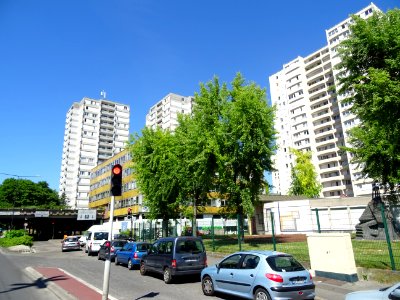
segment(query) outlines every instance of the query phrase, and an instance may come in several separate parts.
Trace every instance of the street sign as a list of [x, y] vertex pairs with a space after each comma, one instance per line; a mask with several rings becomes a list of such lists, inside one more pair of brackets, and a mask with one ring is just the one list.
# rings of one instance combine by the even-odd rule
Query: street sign
[[82, 210], [78, 210], [77, 220], [96, 220], [97, 212], [97, 210], [95, 209], [84, 209]]
[[35, 211], [35, 214], [34, 214], [36, 218], [41, 217], [46, 217], [48, 218], [50, 214], [49, 211]]

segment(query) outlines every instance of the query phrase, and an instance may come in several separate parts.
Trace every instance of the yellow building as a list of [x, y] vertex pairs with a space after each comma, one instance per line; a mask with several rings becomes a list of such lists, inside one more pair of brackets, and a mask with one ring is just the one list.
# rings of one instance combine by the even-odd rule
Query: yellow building
[[111, 170], [112, 166], [119, 164], [123, 167], [122, 187], [122, 196], [115, 196], [114, 217], [118, 218], [122, 218], [126, 216], [128, 212], [128, 208], [131, 208], [132, 214], [134, 216], [144, 213], [142, 204], [143, 198], [138, 189], [131, 165], [131, 157], [128, 150], [124, 150], [91, 170], [91, 175], [89, 201], [89, 208], [104, 211], [104, 219], [109, 219], [109, 209], [111, 198], [110, 192]]
[[[89, 200], [89, 208], [104, 212], [104, 219], [109, 219], [109, 212], [111, 197], [110, 190], [111, 174], [111, 170], [114, 165], [119, 164], [123, 167], [122, 182], [122, 196], [115, 196], [114, 214], [114, 218], [122, 220], [127, 216], [129, 207], [131, 210], [133, 217], [146, 219], [147, 208], [143, 204], [143, 196], [139, 191], [136, 181], [134, 172], [131, 167], [132, 161], [131, 155], [127, 149], [126, 149], [117, 154], [91, 170], [91, 174]], [[199, 207], [197, 214], [198, 218], [203, 218], [204, 215], [219, 215], [224, 204], [224, 200], [216, 199], [211, 199], [206, 207]]]

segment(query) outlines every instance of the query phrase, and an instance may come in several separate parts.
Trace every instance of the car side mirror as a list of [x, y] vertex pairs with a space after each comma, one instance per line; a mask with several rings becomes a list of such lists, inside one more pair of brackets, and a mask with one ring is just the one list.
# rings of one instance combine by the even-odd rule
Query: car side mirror
[[400, 291], [396, 290], [395, 290], [390, 293], [388, 298], [392, 300], [400, 300]]

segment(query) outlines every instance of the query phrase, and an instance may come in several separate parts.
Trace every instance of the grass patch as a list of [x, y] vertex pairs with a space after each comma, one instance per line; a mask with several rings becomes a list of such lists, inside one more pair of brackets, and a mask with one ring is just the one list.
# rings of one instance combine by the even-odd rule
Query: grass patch
[[[392, 266], [388, 248], [386, 241], [369, 241], [352, 239], [353, 250], [355, 261], [357, 267], [380, 269], [392, 270]], [[238, 242], [236, 237], [228, 237], [216, 237], [214, 244], [214, 251], [213, 246], [212, 239], [204, 238], [203, 239], [207, 252], [213, 252], [218, 253], [224, 256], [235, 252], [239, 250]], [[310, 265], [309, 251], [307, 241], [303, 242], [276, 243], [276, 250], [279, 251], [289, 253], [292, 255], [298, 260], [307, 266]], [[241, 246], [242, 250], [273, 250], [274, 246], [272, 242], [263, 242], [259, 240], [251, 241], [243, 243], [242, 241]], [[400, 269], [400, 241], [395, 241], [391, 243], [395, 269]]]

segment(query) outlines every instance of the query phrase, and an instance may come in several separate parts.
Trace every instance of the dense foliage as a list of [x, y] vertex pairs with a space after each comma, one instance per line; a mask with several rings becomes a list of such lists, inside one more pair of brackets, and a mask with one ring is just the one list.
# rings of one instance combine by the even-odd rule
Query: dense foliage
[[291, 176], [292, 182], [289, 191], [289, 195], [304, 195], [308, 197], [313, 198], [318, 197], [320, 193], [322, 188], [321, 184], [317, 181], [317, 175], [318, 175], [312, 162], [312, 156], [310, 151], [305, 152], [294, 149], [290, 149], [291, 153], [296, 156], [295, 160], [295, 164], [291, 170]]
[[13, 208], [11, 207], [20, 208], [46, 208], [53, 209], [62, 208], [66, 205], [59, 197], [55, 190], [50, 189], [47, 182], [41, 181], [37, 183], [24, 179], [19, 179], [9, 178], [4, 180], [0, 187], [0, 208]]
[[354, 162], [359, 164], [363, 171], [364, 175], [374, 179], [394, 191], [400, 180], [400, 38], [400, 9], [395, 9], [385, 13], [376, 13], [366, 20], [354, 15], [349, 39], [342, 42], [339, 48], [339, 54], [342, 61], [337, 67], [342, 71], [338, 77], [340, 83], [339, 92], [347, 97], [345, 102], [352, 105], [351, 111], [358, 116], [360, 121], [358, 125], [349, 131], [351, 146], [344, 149], [352, 153]]
[[33, 244], [33, 237], [30, 236], [26, 234], [26, 231], [22, 229], [23, 230], [13, 230], [7, 231], [4, 237], [0, 239], [0, 247], [9, 247], [19, 245], [25, 245], [31, 247]]
[[[200, 86], [200, 92], [195, 94], [194, 105], [192, 115], [179, 116], [179, 125], [173, 133], [159, 129], [144, 128], [141, 135], [132, 136], [130, 142], [130, 150], [139, 188], [145, 196], [145, 204], [149, 209], [151, 217], [169, 219], [181, 214], [194, 216], [197, 211], [197, 206], [209, 201], [211, 197], [225, 198], [227, 213], [252, 214], [260, 193], [267, 185], [264, 178], [264, 172], [273, 170], [271, 157], [274, 151], [275, 132], [273, 126], [274, 108], [268, 106], [265, 91], [253, 83], [247, 84], [241, 74], [236, 75], [229, 90], [227, 84], [220, 84], [218, 78]], [[188, 206], [194, 207], [193, 214], [187, 211]]]

